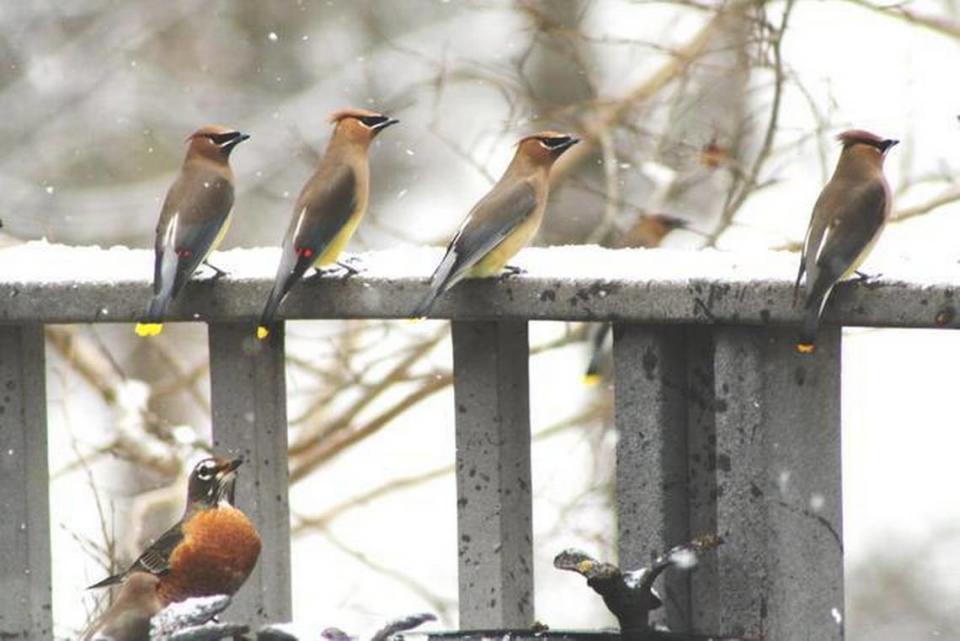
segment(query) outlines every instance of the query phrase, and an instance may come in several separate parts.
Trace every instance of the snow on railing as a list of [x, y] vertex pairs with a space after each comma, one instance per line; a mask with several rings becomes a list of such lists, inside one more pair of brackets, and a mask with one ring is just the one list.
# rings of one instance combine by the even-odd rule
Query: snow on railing
[[[455, 379], [461, 628], [467, 629], [529, 628], [534, 622], [533, 602], [527, 320], [614, 320], [615, 401], [619, 559], [622, 567], [639, 567], [662, 551], [702, 533], [716, 533], [727, 542], [690, 577], [666, 576], [665, 622], [679, 630], [719, 630], [747, 637], [841, 639], [843, 569], [840, 464], [840, 331], [836, 324], [957, 328], [955, 292], [960, 290], [960, 265], [906, 260], [878, 266], [885, 276], [873, 282], [840, 284], [828, 309], [814, 356], [795, 354], [793, 288], [798, 256], [779, 252], [728, 253], [559, 247], [524, 250], [514, 261], [527, 272], [507, 279], [463, 283], [437, 301], [435, 316], [452, 319]], [[151, 290], [152, 254], [145, 250], [66, 247], [37, 242], [0, 250], [0, 507], [0, 638], [47, 640], [52, 634], [43, 324], [65, 322], [134, 322], [142, 312]], [[243, 454], [248, 461], [238, 492], [265, 540], [260, 563], [233, 605], [253, 623], [290, 619], [290, 551], [283, 330], [258, 343], [252, 330], [273, 278], [277, 249], [249, 249], [217, 253], [212, 261], [230, 274], [216, 281], [198, 275], [171, 308], [171, 319], [209, 323], [214, 447], [219, 451]], [[406, 318], [424, 293], [440, 249], [376, 251], [358, 256], [362, 272], [354, 277], [309, 279], [294, 289], [283, 309], [286, 318]]]

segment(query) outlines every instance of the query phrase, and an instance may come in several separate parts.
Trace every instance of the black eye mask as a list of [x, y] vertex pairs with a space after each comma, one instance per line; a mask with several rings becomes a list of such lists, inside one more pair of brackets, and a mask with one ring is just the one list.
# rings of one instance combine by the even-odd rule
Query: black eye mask
[[555, 149], [562, 148], [568, 146], [572, 139], [566, 135], [561, 137], [544, 138], [540, 140], [548, 149]]
[[390, 119], [386, 116], [376, 115], [374, 116], [368, 116], [360, 117], [359, 119], [363, 124], [372, 129], [375, 129], [379, 127], [384, 125]]

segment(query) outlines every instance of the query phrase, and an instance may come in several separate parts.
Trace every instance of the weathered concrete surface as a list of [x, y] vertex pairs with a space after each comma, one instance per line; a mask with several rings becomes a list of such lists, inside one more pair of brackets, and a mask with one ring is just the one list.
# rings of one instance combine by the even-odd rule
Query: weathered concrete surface
[[528, 367], [529, 355], [527, 324], [523, 322], [455, 322], [452, 329], [455, 375], [456, 429], [456, 468], [458, 503], [459, 609], [461, 629], [527, 627], [534, 622], [531, 476]]
[[43, 640], [52, 638], [52, 613], [48, 462], [47, 453], [44, 339], [42, 327], [38, 325], [0, 327], [0, 639], [21, 640]]
[[840, 415], [840, 331], [835, 327], [822, 330], [815, 356], [797, 355], [793, 348], [792, 328], [759, 329], [745, 326], [615, 327], [616, 419], [619, 433], [617, 471], [621, 564], [646, 562], [645, 556], [698, 535], [715, 533], [725, 540], [715, 555], [706, 555], [686, 582], [666, 577], [666, 620], [674, 629], [729, 634], [751, 638], [829, 641], [843, 639], [843, 571]]
[[277, 327], [265, 342], [255, 338], [255, 325], [244, 323], [212, 323], [209, 328], [209, 339], [213, 443], [214, 451], [222, 456], [242, 456], [246, 463], [239, 468], [236, 489], [237, 505], [247, 513], [257, 526], [262, 542], [260, 558], [250, 577], [234, 598], [227, 617], [251, 624], [290, 620], [292, 613], [286, 405], [283, 326]]
[[[614, 331], [615, 387], [615, 420], [618, 430], [616, 482], [619, 566], [625, 570], [645, 567], [658, 555], [690, 537], [687, 483], [687, 440], [685, 436], [687, 420], [685, 327], [616, 325]], [[653, 621], [684, 630], [689, 628], [689, 604], [690, 579], [688, 573], [668, 572], [664, 578], [665, 607], [652, 615]]]
[[[524, 249], [513, 262], [528, 272], [515, 277], [463, 283], [439, 298], [431, 313], [436, 317], [469, 320], [516, 318], [572, 320], [606, 319], [657, 323], [707, 323], [772, 324], [795, 323], [801, 310], [793, 305], [793, 287], [799, 256], [786, 252], [736, 252], [621, 249], [608, 251], [591, 245]], [[72, 247], [32, 243], [0, 251], [0, 321], [39, 320], [45, 322], [132, 322], [142, 315], [151, 292], [152, 251], [121, 248]], [[960, 264], [931, 258], [870, 265], [884, 276], [868, 284], [851, 282], [838, 286], [825, 314], [827, 324], [918, 327], [960, 327]], [[407, 248], [359, 254], [359, 266], [367, 271], [350, 278], [326, 277], [309, 279], [295, 287], [281, 311], [282, 318], [406, 318], [426, 291], [428, 277], [442, 256], [439, 248]], [[215, 282], [204, 268], [170, 309], [171, 320], [256, 320], [266, 299], [279, 257], [276, 247], [218, 252], [210, 260], [230, 274]]]

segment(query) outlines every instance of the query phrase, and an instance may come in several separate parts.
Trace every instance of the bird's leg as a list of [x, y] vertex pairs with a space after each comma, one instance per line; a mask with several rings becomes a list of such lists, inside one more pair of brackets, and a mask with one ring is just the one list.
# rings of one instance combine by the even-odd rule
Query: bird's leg
[[501, 280], [506, 279], [511, 277], [526, 273], [528, 271], [516, 265], [508, 265], [503, 266], [503, 271], [498, 278]]
[[229, 274], [227, 272], [219, 268], [211, 263], [205, 259], [202, 263], [215, 272], [215, 273], [211, 280], [217, 280]]

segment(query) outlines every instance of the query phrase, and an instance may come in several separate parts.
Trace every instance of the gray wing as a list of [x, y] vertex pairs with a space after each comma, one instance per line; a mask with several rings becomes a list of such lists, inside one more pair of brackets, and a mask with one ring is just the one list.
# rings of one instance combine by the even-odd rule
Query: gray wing
[[826, 230], [825, 238], [816, 256], [816, 267], [834, 280], [841, 278], [853, 265], [880, 232], [885, 222], [888, 202], [888, 196], [884, 184], [879, 181], [873, 181], [857, 189], [851, 189], [847, 193], [840, 210]]
[[420, 318], [425, 317], [435, 299], [462, 279], [471, 268], [505, 239], [513, 231], [533, 214], [537, 207], [536, 195], [531, 185], [525, 180], [511, 185], [498, 184], [474, 206], [449, 245], [443, 259], [432, 275], [429, 291], [413, 312], [411, 317]]
[[535, 192], [527, 181], [521, 181], [509, 187], [491, 190], [470, 212], [466, 220], [451, 242], [447, 253], [455, 255], [455, 259], [452, 265], [451, 276], [460, 275], [482, 259], [534, 213], [537, 204]]
[[294, 216], [284, 241], [284, 252], [291, 251], [296, 254], [302, 254], [307, 248], [314, 257], [319, 256], [328, 246], [347, 223], [357, 208], [357, 183], [356, 176], [352, 168], [346, 165], [338, 165], [321, 169], [319, 174], [310, 180], [298, 199]]
[[848, 182], [831, 183], [822, 192], [816, 203], [806, 237], [795, 287], [795, 295], [805, 271], [807, 275], [806, 288], [809, 296], [817, 281], [834, 280], [840, 279], [882, 228], [885, 220], [888, 203], [887, 189], [882, 181], [876, 180], [850, 187]]
[[[171, 188], [165, 201], [156, 231], [155, 252], [155, 292], [160, 292], [164, 280], [173, 277], [175, 284], [171, 284], [174, 296], [200, 264], [225, 223], [234, 199], [233, 185], [223, 176], [215, 172], [197, 172], [187, 176], [181, 176]], [[164, 269], [165, 265], [174, 269]]]

